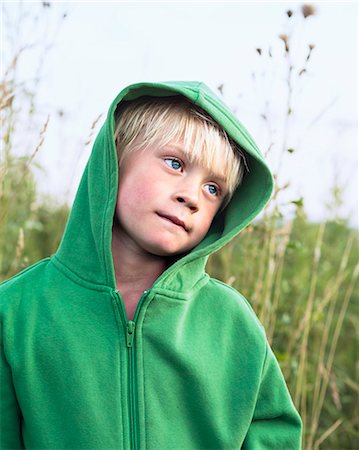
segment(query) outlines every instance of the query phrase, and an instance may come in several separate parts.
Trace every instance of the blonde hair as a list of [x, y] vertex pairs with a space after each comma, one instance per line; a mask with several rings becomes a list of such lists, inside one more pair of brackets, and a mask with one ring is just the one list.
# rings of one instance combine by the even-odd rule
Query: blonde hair
[[205, 167], [211, 172], [224, 176], [228, 191], [227, 204], [237, 186], [241, 183], [244, 173], [244, 165], [247, 167], [244, 155], [241, 149], [213, 119], [200, 107], [192, 103], [183, 96], [178, 95], [167, 97], [158, 97], [144, 96], [131, 101], [124, 101], [119, 104], [115, 114], [115, 130], [114, 135], [119, 163], [131, 152], [137, 150], [144, 150], [150, 145], [156, 144], [162, 146], [175, 143], [182, 140], [183, 150], [191, 162], [195, 162]]

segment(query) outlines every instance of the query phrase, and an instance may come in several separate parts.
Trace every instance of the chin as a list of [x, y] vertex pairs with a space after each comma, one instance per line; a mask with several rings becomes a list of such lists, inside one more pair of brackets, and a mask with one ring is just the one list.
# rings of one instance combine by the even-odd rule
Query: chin
[[170, 245], [165, 245], [161, 244], [163, 245], [154, 245], [148, 246], [146, 250], [150, 253], [156, 256], [163, 257], [170, 257], [183, 254], [187, 252], [188, 250], [184, 248], [176, 246]]

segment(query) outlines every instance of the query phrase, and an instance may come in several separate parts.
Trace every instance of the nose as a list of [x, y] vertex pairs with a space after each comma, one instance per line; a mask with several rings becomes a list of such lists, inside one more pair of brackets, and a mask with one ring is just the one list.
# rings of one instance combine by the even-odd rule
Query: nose
[[175, 200], [180, 203], [182, 203], [189, 208], [191, 212], [197, 212], [199, 208], [199, 189], [195, 187], [197, 186], [192, 185], [191, 187], [189, 186], [183, 187], [182, 185], [182, 189], [175, 194]]
[[193, 213], [198, 211], [198, 204], [192, 200], [187, 197], [182, 195], [177, 197], [177, 201], [180, 203], [185, 203]]

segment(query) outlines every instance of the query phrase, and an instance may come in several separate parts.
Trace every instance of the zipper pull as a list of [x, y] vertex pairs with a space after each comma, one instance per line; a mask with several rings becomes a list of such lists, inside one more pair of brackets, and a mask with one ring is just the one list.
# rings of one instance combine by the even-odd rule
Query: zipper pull
[[131, 320], [127, 322], [127, 347], [131, 347], [133, 346], [135, 327], [135, 322]]

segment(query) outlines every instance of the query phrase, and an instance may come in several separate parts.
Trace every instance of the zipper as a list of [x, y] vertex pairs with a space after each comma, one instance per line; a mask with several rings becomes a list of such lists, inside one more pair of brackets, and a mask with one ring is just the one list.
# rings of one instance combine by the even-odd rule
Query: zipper
[[127, 330], [126, 339], [127, 347], [132, 348], [134, 340], [135, 324], [135, 322], [131, 320], [127, 322]]
[[135, 322], [130, 319], [127, 323], [126, 341], [128, 350], [129, 369], [128, 374], [129, 372], [129, 385], [130, 407], [130, 416], [131, 438], [131, 449], [137, 449], [136, 436], [136, 420], [137, 416], [136, 412], [135, 395], [135, 381], [134, 354], [133, 348], [134, 340], [135, 326]]
[[145, 291], [139, 300], [133, 320], [128, 320], [123, 301], [119, 292], [116, 289], [115, 293], [121, 306], [122, 311], [122, 315], [124, 319], [126, 331], [126, 345], [128, 353], [128, 379], [129, 401], [130, 430], [131, 450], [135, 450], [139, 448], [137, 442], [137, 434], [138, 412], [136, 397], [136, 387], [137, 383], [135, 361], [135, 334], [136, 324], [135, 320], [139, 314], [139, 310], [144, 299], [148, 295], [149, 291]]

